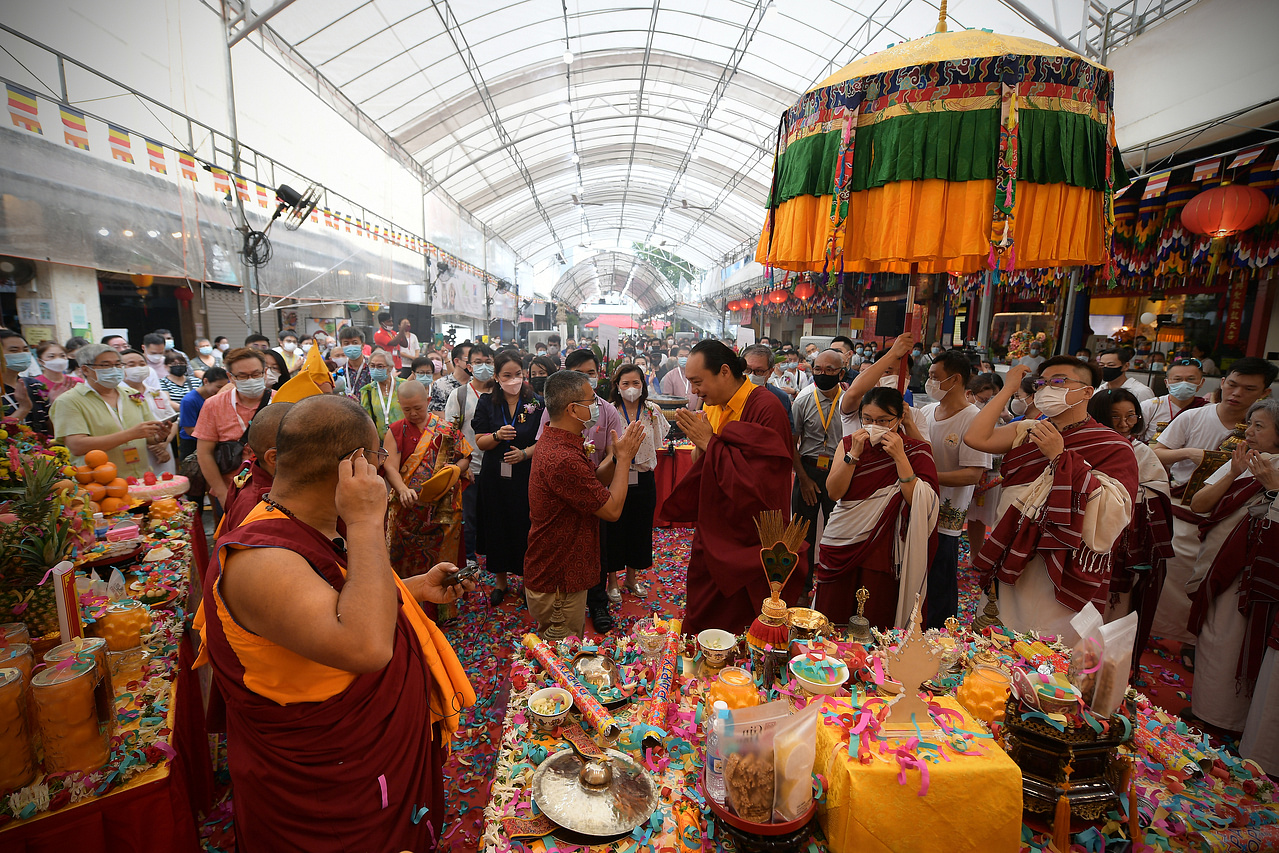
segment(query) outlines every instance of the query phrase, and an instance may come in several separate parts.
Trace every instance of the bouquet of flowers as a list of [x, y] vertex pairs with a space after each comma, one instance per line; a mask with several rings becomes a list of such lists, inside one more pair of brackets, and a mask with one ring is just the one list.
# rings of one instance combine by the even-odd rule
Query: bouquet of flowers
[[1050, 342], [1045, 332], [1033, 333], [1025, 330], [1015, 332], [1011, 335], [1008, 346], [1007, 356], [1010, 360], [1029, 355], [1029, 348], [1032, 343], [1037, 344], [1042, 355], [1050, 352]]

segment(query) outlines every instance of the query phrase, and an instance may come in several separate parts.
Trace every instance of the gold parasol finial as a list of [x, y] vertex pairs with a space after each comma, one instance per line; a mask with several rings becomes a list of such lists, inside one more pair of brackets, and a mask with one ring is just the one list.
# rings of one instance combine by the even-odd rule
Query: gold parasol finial
[[941, 0], [939, 10], [939, 20], [935, 32], [938, 33], [947, 33], [947, 0]]

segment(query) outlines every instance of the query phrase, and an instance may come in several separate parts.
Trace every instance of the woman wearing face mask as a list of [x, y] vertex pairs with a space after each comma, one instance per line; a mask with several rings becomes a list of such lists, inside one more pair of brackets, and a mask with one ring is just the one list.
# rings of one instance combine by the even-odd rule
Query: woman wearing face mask
[[395, 375], [391, 356], [383, 350], [377, 350], [369, 358], [369, 370], [371, 381], [359, 390], [360, 403], [373, 419], [380, 437], [384, 437], [387, 429], [393, 423], [404, 418], [398, 401], [397, 388], [401, 380]]
[[857, 610], [856, 590], [865, 586], [869, 593], [864, 615], [876, 629], [906, 626], [936, 550], [936, 525], [939, 506], [937, 472], [928, 443], [903, 433], [904, 399], [896, 389], [875, 387], [862, 397], [860, 411], [861, 428], [843, 438], [827, 480], [828, 495], [838, 502], [825, 527], [821, 542], [814, 607], [841, 625]]
[[202, 382], [204, 372], [208, 369], [221, 364], [220, 354], [207, 338], [197, 338], [196, 343], [196, 356], [189, 360], [192, 374]]
[[1006, 417], [1001, 413], [1000, 422], [1006, 421], [1010, 423], [1026, 420], [1038, 420], [1044, 416], [1035, 405], [1035, 393], [1034, 376], [1026, 375], [1021, 381], [1019, 386], [1009, 401], [1007, 409], [1010, 417]]
[[272, 349], [264, 352], [267, 361], [266, 380], [268, 389], [279, 390], [291, 378], [292, 373], [288, 368], [284, 357], [277, 351]]
[[519, 355], [512, 351], [501, 351], [494, 360], [495, 386], [492, 391], [479, 397], [472, 420], [478, 449], [484, 454], [477, 482], [478, 488], [476, 553], [486, 555], [486, 568], [496, 575], [495, 588], [490, 595], [490, 603], [495, 607], [502, 602], [508, 589], [507, 574], [522, 575], [530, 525], [528, 490], [531, 467], [543, 406], [524, 379]]
[[26, 340], [18, 333], [5, 329], [0, 329], [0, 343], [5, 359], [3, 373], [3, 404], [0, 413], [3, 417], [27, 420], [32, 411], [34, 402], [30, 388], [30, 382], [20, 374], [28, 369], [33, 360]]
[[607, 594], [614, 603], [620, 602], [622, 597], [615, 573], [624, 571], [626, 589], [639, 598], [647, 597], [648, 587], [638, 580], [637, 573], [647, 571], [652, 567], [652, 531], [657, 495], [654, 472], [658, 455], [672, 426], [656, 404], [648, 400], [647, 380], [641, 368], [636, 365], [623, 365], [613, 374], [611, 401], [628, 425], [637, 421], [644, 427], [644, 438], [632, 462], [628, 490], [621, 517], [615, 522], [604, 522], [607, 533], [605, 537], [606, 552], [603, 556], [608, 577]]
[[546, 379], [560, 369], [558, 362], [551, 357], [539, 355], [533, 358], [529, 366], [529, 380], [534, 392], [539, 398], [543, 397]]
[[[148, 420], [164, 422], [163, 432], [147, 445], [147, 461], [150, 469], [157, 477], [165, 473], [176, 473], [176, 465], [170, 444], [177, 436], [177, 419], [163, 421], [178, 411], [179, 404], [172, 403], [168, 394], [163, 389], [149, 389], [144, 385], [151, 371], [148, 360], [143, 354], [133, 350], [126, 350], [121, 356], [124, 372], [124, 384], [135, 391], [149, 408]], [[171, 349], [165, 356], [176, 355]]]
[[167, 373], [160, 381], [160, 389], [167, 394], [175, 410], [180, 409], [182, 400], [189, 391], [197, 389], [201, 385], [201, 381], [190, 375], [190, 366], [183, 354], [175, 350], [166, 351], [164, 363]]
[[1133, 662], [1134, 671], [1148, 640], [1166, 575], [1165, 561], [1172, 556], [1172, 506], [1168, 473], [1153, 451], [1140, 438], [1146, 431], [1141, 405], [1134, 394], [1124, 389], [1096, 392], [1089, 402], [1088, 412], [1099, 424], [1108, 425], [1131, 443], [1137, 460], [1139, 485], [1131, 522], [1112, 550], [1113, 560], [1109, 602], [1105, 612], [1106, 622], [1117, 620], [1135, 610], [1139, 613], [1138, 626]]
[[36, 346], [35, 356], [42, 370], [39, 376], [25, 378], [25, 384], [32, 407], [27, 417], [27, 424], [37, 431], [48, 434], [51, 429], [48, 415], [50, 406], [63, 393], [80, 384], [82, 380], [67, 373], [69, 362], [65, 349], [54, 341], [45, 341]]
[[1270, 522], [1279, 489], [1279, 401], [1269, 397], [1253, 404], [1248, 411], [1244, 440], [1236, 446], [1230, 459], [1208, 478], [1205, 486], [1192, 497], [1191, 510], [1208, 516], [1208, 526], [1199, 554], [1199, 562], [1209, 562], [1208, 574], [1193, 596], [1189, 628], [1198, 634], [1192, 712], [1198, 719], [1228, 730], [1243, 731], [1240, 755], [1257, 761], [1269, 773], [1279, 772], [1279, 727], [1275, 720], [1279, 687], [1276, 681], [1277, 647], [1275, 626], [1279, 611], [1273, 592], [1277, 579], [1273, 555], [1279, 550], [1279, 526]]
[[418, 381], [429, 393], [435, 378], [434, 366], [429, 356], [419, 356], [413, 360], [409, 368], [409, 374], [405, 379]]

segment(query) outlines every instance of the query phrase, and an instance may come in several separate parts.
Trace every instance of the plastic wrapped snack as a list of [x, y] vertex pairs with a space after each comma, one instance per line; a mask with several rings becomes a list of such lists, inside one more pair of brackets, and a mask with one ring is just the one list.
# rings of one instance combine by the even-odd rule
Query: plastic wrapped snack
[[1138, 623], [1138, 613], [1132, 612], [1121, 619], [1104, 625], [1100, 629], [1105, 649], [1102, 666], [1097, 675], [1096, 689], [1091, 702], [1092, 712], [1103, 717], [1109, 717], [1117, 711], [1122, 703], [1127, 687]]
[[775, 786], [773, 810], [773, 821], [779, 823], [786, 823], [799, 818], [809, 810], [813, 797], [812, 775], [815, 758], [819, 703], [814, 702], [780, 723], [774, 731], [774, 758]]
[[1101, 629], [1103, 625], [1103, 617], [1093, 604], [1089, 603], [1071, 619], [1071, 626], [1080, 637], [1073, 647], [1069, 672], [1069, 681], [1078, 689], [1081, 699], [1085, 706], [1091, 707], [1105, 652], [1105, 644]]
[[742, 819], [756, 823], [770, 823], [772, 819], [775, 791], [774, 736], [779, 726], [790, 717], [790, 703], [782, 700], [755, 707], [734, 710], [719, 742], [722, 754], [725, 758], [723, 774], [726, 792], [726, 805]]

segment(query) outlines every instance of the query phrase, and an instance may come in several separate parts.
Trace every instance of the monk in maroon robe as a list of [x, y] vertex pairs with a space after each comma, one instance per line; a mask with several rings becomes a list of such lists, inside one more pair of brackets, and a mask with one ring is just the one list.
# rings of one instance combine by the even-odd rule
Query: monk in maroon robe
[[289, 402], [274, 402], [261, 409], [251, 420], [247, 434], [248, 446], [254, 457], [247, 470], [242, 472], [232, 479], [224, 506], [224, 515], [216, 533], [234, 529], [260, 501], [262, 496], [270, 491], [274, 476], [276, 457], [276, 441], [279, 423], [293, 404]]
[[[702, 412], [679, 410], [676, 422], [695, 445], [693, 466], [664, 503], [659, 514], [664, 520], [695, 526], [687, 577], [684, 629], [692, 635], [707, 628], [720, 628], [739, 635], [750, 625], [770, 591], [760, 558], [760, 544], [755, 520], [762, 511], [779, 510], [789, 518], [792, 470], [789, 423], [783, 405], [766, 389], [746, 380], [742, 361], [720, 341], [702, 341], [694, 347], [684, 368], [691, 387], [704, 401]], [[797, 603], [802, 592], [802, 570], [797, 570], [783, 591], [782, 599]]]
[[239, 851], [433, 851], [439, 836], [444, 803], [440, 769], [462, 710], [476, 697], [451, 648], [417, 603], [422, 599], [446, 603], [456, 598], [459, 587], [446, 581], [457, 567], [441, 563], [425, 574], [401, 581], [391, 569], [383, 531], [387, 488], [376, 472], [379, 439], [371, 420], [353, 400], [322, 395], [299, 402], [279, 426], [277, 475], [269, 493], [236, 526], [220, 535], [205, 584], [205, 653], [213, 666], [214, 682], [225, 702], [229, 769], [236, 794], [235, 827]]

